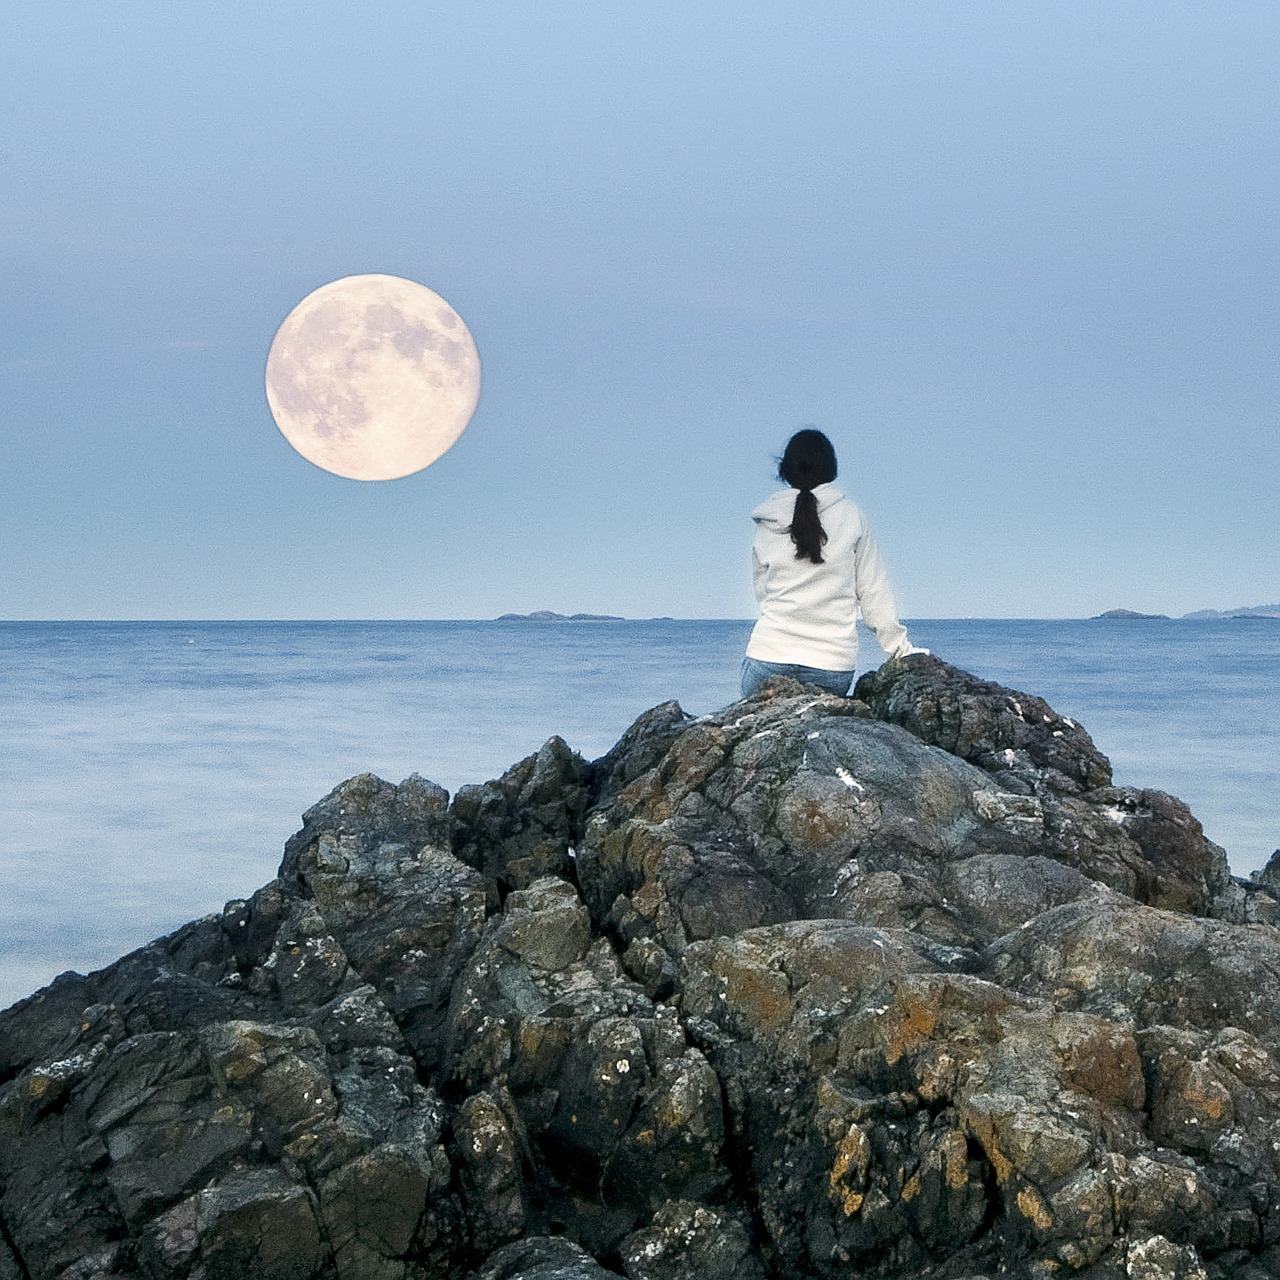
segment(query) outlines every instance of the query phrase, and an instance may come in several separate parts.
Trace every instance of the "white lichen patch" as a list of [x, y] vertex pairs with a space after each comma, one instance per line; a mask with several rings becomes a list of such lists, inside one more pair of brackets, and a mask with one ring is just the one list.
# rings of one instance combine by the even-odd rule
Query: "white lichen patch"
[[974, 805], [979, 817], [989, 822], [1000, 823], [1017, 828], [1029, 825], [1038, 826], [1043, 824], [1043, 812], [1039, 800], [1034, 796], [1024, 796], [1013, 793], [981, 790], [974, 793]]

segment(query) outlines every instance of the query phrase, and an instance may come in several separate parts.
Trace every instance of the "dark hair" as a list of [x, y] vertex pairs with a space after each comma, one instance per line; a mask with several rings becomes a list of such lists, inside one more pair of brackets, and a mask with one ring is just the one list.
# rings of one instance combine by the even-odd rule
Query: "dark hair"
[[833, 481], [838, 473], [834, 448], [824, 433], [813, 428], [805, 428], [795, 433], [788, 442], [779, 465], [779, 479], [798, 491], [789, 532], [795, 546], [797, 558], [807, 558], [817, 565], [823, 563], [821, 548], [828, 538], [819, 518], [817, 500], [812, 491], [817, 485]]

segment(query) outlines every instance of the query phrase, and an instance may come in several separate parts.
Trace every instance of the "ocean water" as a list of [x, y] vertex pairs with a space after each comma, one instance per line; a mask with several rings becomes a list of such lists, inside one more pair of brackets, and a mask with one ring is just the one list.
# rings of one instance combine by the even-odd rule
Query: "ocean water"
[[[604, 753], [642, 710], [673, 697], [697, 715], [736, 699], [739, 662], [750, 622], [657, 620], [620, 622], [270, 622], [0, 623], [0, 1008], [70, 968], [87, 971], [270, 880], [302, 812], [346, 777], [368, 770], [395, 782], [416, 771], [450, 789], [495, 777], [555, 733], [589, 759]], [[1280, 842], [1280, 621], [920, 621], [911, 624], [912, 638], [962, 668], [1040, 696], [1084, 725], [1112, 760], [1118, 783], [1158, 787], [1184, 798], [1241, 875], [1261, 865]], [[863, 666], [883, 657], [868, 635]]]

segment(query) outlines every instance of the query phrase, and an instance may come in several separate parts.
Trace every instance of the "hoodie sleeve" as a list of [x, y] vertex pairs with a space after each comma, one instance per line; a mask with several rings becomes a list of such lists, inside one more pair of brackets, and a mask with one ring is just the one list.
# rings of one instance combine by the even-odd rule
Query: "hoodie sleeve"
[[758, 547], [753, 544], [752, 553], [752, 577], [754, 593], [757, 603], [763, 602], [766, 591], [766, 581], [767, 571], [760, 558]]
[[906, 629], [898, 619], [896, 603], [871, 525], [864, 518], [862, 531], [855, 549], [855, 586], [862, 618], [875, 634], [880, 646], [891, 659], [902, 656], [912, 649]]

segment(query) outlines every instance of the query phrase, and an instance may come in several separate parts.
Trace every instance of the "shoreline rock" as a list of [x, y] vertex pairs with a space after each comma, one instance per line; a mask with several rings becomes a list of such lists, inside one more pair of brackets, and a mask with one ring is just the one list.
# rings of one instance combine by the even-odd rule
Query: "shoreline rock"
[[1157, 791], [1118, 787], [1085, 729], [1038, 700], [917, 654], [864, 677], [848, 700], [780, 680], [752, 698], [695, 720], [671, 702], [644, 713], [605, 757], [588, 763], [557, 738], [495, 780], [447, 793], [415, 775], [396, 786], [366, 774], [343, 783], [306, 813], [272, 883], [88, 976], [71, 973], [0, 1014], [0, 1279], [271, 1280], [601, 1280], [773, 1280], [791, 1276], [990, 1280], [996, 1276], [1262, 1280], [1280, 1270], [1280, 870], [1238, 881], [1182, 802]]

